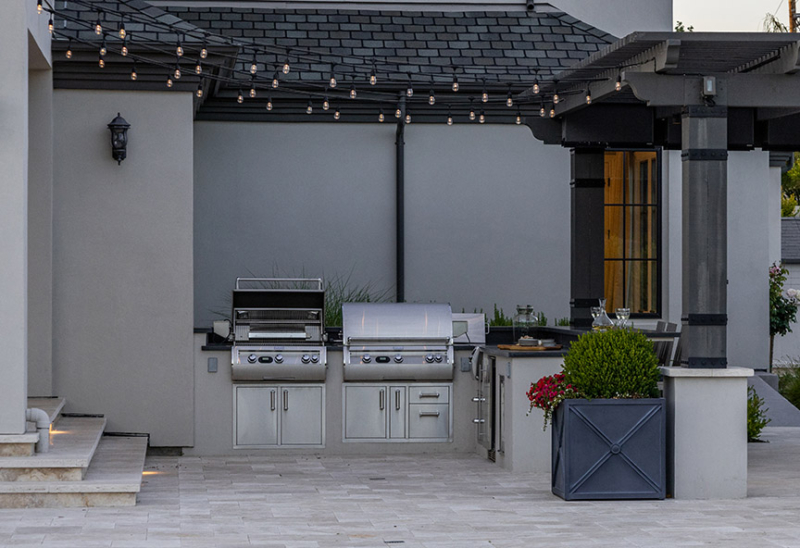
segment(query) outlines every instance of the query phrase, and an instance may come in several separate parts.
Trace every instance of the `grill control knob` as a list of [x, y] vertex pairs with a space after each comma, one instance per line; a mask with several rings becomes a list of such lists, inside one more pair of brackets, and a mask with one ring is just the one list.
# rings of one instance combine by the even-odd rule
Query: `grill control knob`
[[284, 360], [284, 358], [282, 354], [277, 354], [275, 357], [275, 362], [278, 363], [282, 363]]
[[372, 359], [370, 355], [368, 354], [364, 354], [362, 358], [362, 362], [365, 363], [370, 363]]
[[301, 359], [302, 363], [306, 364], [310, 362], [311, 360], [311, 359], [310, 355], [306, 354], [304, 355], [302, 355]]
[[319, 355], [312, 355], [311, 358], [311, 362], [316, 364], [317, 363], [318, 363], [320, 359]]
[[403, 356], [400, 354], [396, 354], [394, 357], [394, 361], [397, 363], [402, 363], [403, 361]]
[[434, 357], [435, 361], [438, 363], [442, 362], [443, 358], [441, 354], [436, 354]]
[[257, 359], [257, 356], [254, 354], [250, 354], [247, 359], [248, 362], [251, 363], [256, 363]]
[[432, 363], [434, 361], [434, 357], [433, 354], [427, 354], [425, 357], [425, 361], [428, 363]]

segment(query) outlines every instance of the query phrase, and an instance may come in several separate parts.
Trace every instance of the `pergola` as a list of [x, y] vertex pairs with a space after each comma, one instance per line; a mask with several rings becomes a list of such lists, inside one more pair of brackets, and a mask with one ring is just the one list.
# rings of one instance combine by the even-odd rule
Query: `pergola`
[[550, 96], [556, 91], [565, 98], [553, 105], [554, 117], [527, 120], [535, 136], [546, 143], [572, 147], [571, 170], [572, 213], [571, 218], [571, 294], [572, 320], [575, 325], [590, 324], [589, 308], [603, 295], [604, 245], [602, 230], [604, 215], [603, 153], [607, 147], [654, 146], [682, 150], [682, 314], [683, 364], [691, 368], [726, 368], [727, 282], [727, 159], [729, 150], [800, 151], [800, 41], [793, 34], [742, 33], [682, 33], [644, 32], [631, 34], [559, 74], [556, 82], [543, 86], [541, 93]]

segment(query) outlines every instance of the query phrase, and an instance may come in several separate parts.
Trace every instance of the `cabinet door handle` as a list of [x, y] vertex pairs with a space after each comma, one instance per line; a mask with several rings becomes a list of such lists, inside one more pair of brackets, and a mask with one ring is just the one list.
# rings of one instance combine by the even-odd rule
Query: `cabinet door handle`
[[486, 402], [486, 398], [484, 397], [475, 397], [471, 399], [473, 400], [472, 401], [477, 403]]
[[424, 411], [420, 411], [419, 414], [420, 417], [437, 417], [441, 414], [437, 411], [428, 412]]
[[431, 393], [420, 393], [419, 396], [421, 398], [439, 398], [441, 393], [435, 392]]
[[474, 418], [472, 422], [477, 424], [481, 424], [485, 423], [485, 419], [477, 418], [475, 420]]
[[276, 407], [276, 391], [271, 389], [270, 394], [270, 407], [271, 411], [275, 411]]
[[386, 390], [382, 389], [379, 392], [379, 409], [384, 411], [385, 407], [385, 391]]
[[395, 406], [397, 411], [399, 411], [401, 407], [400, 406], [400, 396], [401, 392], [398, 388], [395, 392]]
[[284, 390], [283, 393], [284, 407], [284, 411], [288, 411], [288, 390]]

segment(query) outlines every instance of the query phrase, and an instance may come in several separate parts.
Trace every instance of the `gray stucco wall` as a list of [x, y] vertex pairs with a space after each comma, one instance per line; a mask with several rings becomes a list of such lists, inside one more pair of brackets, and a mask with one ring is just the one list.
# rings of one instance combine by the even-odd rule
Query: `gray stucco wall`
[[[152, 445], [186, 446], [193, 444], [192, 199], [193, 186], [192, 98], [190, 93], [147, 92], [143, 93], [57, 90], [54, 94], [54, 227], [53, 392], [67, 398], [67, 412], [106, 413], [109, 431], [150, 432]], [[119, 166], [111, 157], [108, 124], [120, 111], [130, 124], [128, 158]]]
[[[269, 124], [202, 122], [195, 124], [195, 318], [197, 326], [208, 326], [215, 310], [226, 311], [236, 276], [279, 274], [350, 278], [353, 286], [368, 284], [395, 292], [394, 124]], [[495, 302], [511, 314], [515, 304], [531, 303], [552, 318], [568, 316], [569, 213], [568, 150], [540, 145], [526, 128], [509, 126], [424, 126], [411, 124], [406, 131], [406, 300], [413, 302], [449, 302], [455, 311], [480, 309], [490, 313]]]

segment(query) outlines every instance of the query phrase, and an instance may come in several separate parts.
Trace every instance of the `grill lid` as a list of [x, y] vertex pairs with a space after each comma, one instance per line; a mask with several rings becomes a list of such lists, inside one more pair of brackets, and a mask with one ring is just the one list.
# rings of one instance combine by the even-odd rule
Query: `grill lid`
[[345, 344], [365, 344], [395, 341], [410, 344], [422, 344], [429, 343], [452, 344], [452, 314], [449, 304], [385, 303], [346, 303], [342, 305], [343, 325], [343, 336]]

